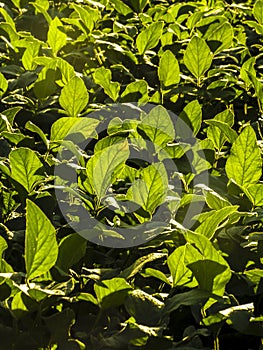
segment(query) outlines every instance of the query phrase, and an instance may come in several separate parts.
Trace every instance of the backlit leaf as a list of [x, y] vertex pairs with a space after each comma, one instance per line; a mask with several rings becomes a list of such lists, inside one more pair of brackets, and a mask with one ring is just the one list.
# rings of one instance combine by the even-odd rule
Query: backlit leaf
[[27, 276], [27, 280], [33, 279], [49, 271], [51, 267], [53, 267], [57, 259], [58, 253], [58, 249], [56, 239], [56, 233], [55, 229], [49, 220], [36, 204], [29, 200], [27, 200], [26, 221], [26, 227], [25, 256]]
[[163, 22], [155, 22], [148, 26], [147, 28], [140, 32], [141, 33], [137, 36], [136, 43], [137, 48], [140, 55], [143, 55], [146, 51], [156, 47], [161, 37], [163, 28]]
[[257, 144], [256, 135], [252, 127], [251, 126], [247, 126], [235, 141], [232, 146], [230, 155], [226, 163], [226, 171], [228, 178], [233, 180], [239, 185], [245, 188], [252, 184], [257, 182], [260, 178], [262, 174], [262, 163], [261, 156], [259, 148]]
[[78, 77], [74, 77], [65, 85], [61, 91], [61, 94], [59, 100], [60, 105], [62, 106], [70, 117], [76, 117], [81, 113], [88, 103], [89, 97], [86, 87], [82, 79]]
[[187, 68], [198, 80], [202, 77], [203, 77], [205, 73], [210, 67], [212, 63], [212, 55], [208, 46], [204, 39], [202, 39], [196, 36], [194, 36], [188, 44], [184, 54], [184, 62]]

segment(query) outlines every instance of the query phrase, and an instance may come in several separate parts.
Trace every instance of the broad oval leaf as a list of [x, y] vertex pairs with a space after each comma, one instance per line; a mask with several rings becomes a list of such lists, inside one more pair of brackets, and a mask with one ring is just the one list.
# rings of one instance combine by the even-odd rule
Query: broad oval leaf
[[9, 156], [11, 171], [11, 177], [25, 188], [29, 194], [34, 188], [36, 184], [44, 179], [43, 170], [43, 166], [36, 153], [30, 149], [21, 147], [12, 151]]
[[263, 1], [261, 0], [257, 0], [254, 5], [253, 10], [253, 14], [256, 20], [261, 24], [263, 24]]
[[155, 106], [150, 112], [150, 113], [143, 117], [142, 122], [138, 126], [149, 138], [153, 144], [158, 146], [162, 146], [169, 142], [174, 140], [175, 136], [175, 132], [174, 128], [173, 123], [166, 109], [162, 106]]
[[246, 190], [246, 194], [251, 202], [252, 202], [254, 206], [263, 206], [263, 185], [261, 182], [260, 184], [256, 184], [248, 186], [248, 187]]
[[108, 188], [111, 184], [113, 180], [114, 175], [121, 165], [125, 163], [129, 156], [129, 148], [127, 140], [120, 143], [114, 144], [106, 148], [101, 151], [96, 153], [87, 163], [87, 175], [99, 199], [101, 199], [106, 193]]
[[55, 17], [50, 24], [48, 32], [48, 35], [47, 42], [52, 49], [54, 55], [56, 55], [61, 48], [66, 44], [67, 38], [67, 34], [63, 33], [64, 32], [60, 29], [64, 27], [63, 26], [62, 22], [60, 21], [58, 17]]
[[256, 183], [260, 178], [262, 174], [262, 163], [261, 154], [259, 148], [257, 144], [256, 134], [251, 126], [247, 126], [235, 141], [232, 146], [230, 155], [226, 163], [226, 167], [225, 167], [228, 178], [233, 180], [240, 186], [245, 188], [252, 184]]
[[164, 87], [168, 87], [172, 85], [178, 84], [180, 81], [180, 69], [179, 64], [176, 58], [173, 53], [169, 50], [166, 50], [161, 57], [158, 69], [158, 73], [159, 79]]
[[89, 95], [85, 85], [82, 79], [76, 76], [77, 77], [72, 78], [63, 88], [61, 91], [61, 94], [59, 98], [59, 102], [61, 106], [67, 113], [70, 117], [77, 117], [87, 105], [89, 99]]
[[56, 240], [56, 231], [54, 227], [46, 216], [36, 204], [29, 200], [27, 200], [26, 213], [26, 224], [25, 247], [25, 255], [27, 278], [29, 281], [49, 271], [55, 264], [57, 259], [58, 253], [58, 248]]
[[[205, 122], [210, 125], [209, 126], [207, 130], [207, 134], [208, 138], [212, 141], [215, 147], [220, 151], [224, 144], [227, 140], [232, 143], [234, 142], [237, 136], [237, 135], [233, 129], [231, 129], [234, 123], [234, 117], [233, 113], [229, 110], [226, 110], [216, 115], [213, 119], [207, 120]], [[224, 124], [218, 124], [216, 121], [225, 123], [229, 126], [225, 126]], [[234, 132], [236, 136], [234, 139]]]
[[135, 181], [132, 185], [127, 192], [126, 198], [138, 204], [146, 211], [152, 214], [156, 208], [164, 202], [168, 188], [168, 179], [165, 167], [164, 167], [163, 163], [156, 163], [144, 168], [141, 172], [141, 179]]
[[[83, 137], [84, 137], [86, 139], [90, 137], [97, 137], [96, 128], [100, 122], [98, 120], [91, 118], [82, 117], [84, 118], [62, 117], [53, 124], [51, 128], [51, 134], [50, 141], [61, 141], [66, 138], [71, 140], [75, 133], [78, 135], [77, 140], [81, 142]], [[84, 135], [81, 139], [80, 135]]]
[[56, 267], [57, 267], [63, 271], [66, 272], [75, 264], [85, 255], [86, 249], [87, 241], [77, 233], [73, 233], [65, 237], [60, 241], [57, 261], [56, 262]]
[[148, 50], [153, 48], [156, 47], [161, 37], [164, 23], [162, 22], [156, 22], [151, 24], [138, 35], [136, 40], [136, 44], [139, 54], [142, 55]]
[[184, 58], [184, 63], [189, 71], [199, 80], [210, 67], [212, 63], [213, 58], [209, 47], [205, 41], [205, 40], [200, 38], [196, 36], [194, 36], [189, 43], [185, 51]]

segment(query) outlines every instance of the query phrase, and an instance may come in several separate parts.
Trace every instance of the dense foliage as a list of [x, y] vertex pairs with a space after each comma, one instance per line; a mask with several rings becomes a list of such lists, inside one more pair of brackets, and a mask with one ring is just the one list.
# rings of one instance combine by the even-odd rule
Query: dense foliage
[[[2, 350], [49, 349], [125, 350], [220, 349], [262, 349], [263, 329], [263, 210], [262, 155], [263, 68], [262, 61], [263, 37], [263, 0], [240, 3], [221, 0], [180, 1], [164, 0], [53, 0], [3, 0], [0, 4], [0, 99], [0, 321], [0, 346]], [[107, 239], [122, 240], [113, 228], [143, 224], [160, 234], [138, 246], [117, 248], [107, 246]], [[110, 228], [104, 242], [97, 244], [77, 233], [68, 222], [78, 222], [78, 214], [87, 211]], [[146, 139], [154, 145], [148, 162], [129, 160], [130, 152], [140, 155], [146, 146]], [[123, 121], [118, 114], [105, 113], [105, 105], [122, 104], [128, 108]], [[159, 207], [164, 208], [166, 221], [151, 224]], [[140, 208], [131, 213], [122, 206], [127, 199], [136, 203]], [[61, 193], [68, 217], [63, 217], [56, 193]], [[70, 168], [77, 176], [77, 183], [71, 183], [67, 176]], [[129, 108], [134, 109], [132, 103], [136, 103], [137, 118], [129, 118]], [[83, 150], [80, 143], [87, 139], [93, 139], [88, 149]], [[66, 136], [67, 151], [63, 153], [61, 146]], [[167, 157], [176, 167], [176, 171], [168, 166]], [[73, 155], [79, 160], [78, 165], [71, 161]], [[98, 132], [98, 127], [103, 124], [103, 132]]]

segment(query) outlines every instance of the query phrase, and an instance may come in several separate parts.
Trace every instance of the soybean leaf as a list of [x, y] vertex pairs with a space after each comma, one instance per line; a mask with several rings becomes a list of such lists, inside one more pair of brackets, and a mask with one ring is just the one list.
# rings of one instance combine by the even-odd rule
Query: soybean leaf
[[41, 44], [37, 42], [35, 42], [33, 43], [27, 47], [22, 57], [22, 63], [25, 69], [30, 71], [35, 69], [37, 67], [37, 63], [35, 62], [35, 58], [38, 56]]
[[166, 170], [163, 163], [156, 163], [144, 168], [141, 172], [141, 179], [135, 181], [132, 185], [127, 192], [126, 198], [138, 204], [145, 210], [150, 213], [153, 213], [157, 206], [158, 206], [164, 202], [168, 188], [168, 180]]
[[158, 69], [158, 73], [159, 79], [161, 83], [164, 87], [169, 87], [173, 85], [178, 84], [180, 81], [180, 69], [179, 64], [176, 58], [173, 53], [169, 50], [166, 50], [162, 55], [160, 61]]
[[[179, 136], [182, 136], [187, 137], [187, 134], [190, 138], [192, 135], [190, 134], [196, 135], [200, 129], [201, 128], [202, 116], [202, 110], [200, 105], [198, 101], [194, 100], [189, 103], [184, 107], [183, 112], [181, 112], [179, 116], [180, 118], [177, 122], [176, 127], [176, 131]], [[192, 130], [192, 134], [188, 128]], [[179, 120], [182, 119], [183, 123]], [[187, 127], [183, 124], [186, 123]]]
[[1, 114], [5, 116], [7, 118], [8, 122], [11, 126], [13, 126], [14, 120], [17, 114], [21, 111], [22, 107], [17, 107], [19, 106], [15, 107], [9, 108], [1, 112]]
[[60, 241], [58, 253], [58, 257], [56, 263], [56, 267], [57, 267], [63, 271], [66, 272], [74, 265], [79, 262], [80, 259], [85, 255], [87, 242], [83, 237], [76, 233], [75, 233], [65, 237]]
[[252, 84], [251, 80], [248, 75], [247, 72], [251, 72], [249, 73], [253, 75], [251, 76], [256, 76], [256, 72], [254, 66], [256, 61], [255, 57], [251, 57], [246, 61], [245, 61], [241, 67], [240, 72], [240, 76], [241, 78], [245, 83], [248, 89]]
[[115, 307], [121, 305], [124, 301], [127, 296], [128, 293], [132, 288], [128, 282], [123, 278], [113, 278], [109, 280], [104, 280], [99, 284], [95, 284], [94, 288], [96, 296], [100, 306], [104, 309], [115, 306]]
[[160, 106], [155, 106], [150, 112], [150, 113], [143, 117], [142, 122], [138, 126], [149, 138], [153, 144], [157, 146], [161, 146], [165, 145], [168, 141], [173, 141], [175, 137], [175, 133], [173, 123], [167, 111], [164, 107]]
[[29, 194], [34, 188], [36, 184], [44, 179], [43, 170], [43, 166], [41, 162], [35, 152], [30, 149], [21, 147], [10, 152], [9, 156], [11, 171], [11, 177], [25, 188]]
[[103, 67], [99, 67], [101, 68], [96, 69], [94, 75], [94, 79], [95, 83], [99, 85], [103, 88], [105, 93], [114, 101], [116, 101], [119, 95], [120, 88], [120, 84], [117, 82], [113, 82], [111, 81], [112, 77], [111, 69], [107, 69]]
[[49, 142], [46, 136], [42, 130], [36, 125], [30, 121], [28, 121], [25, 126], [26, 129], [31, 131], [32, 132], [37, 133], [42, 140], [46, 146], [47, 148], [48, 146], [48, 142]]
[[220, 223], [221, 223], [225, 220], [233, 213], [237, 211], [238, 207], [239, 206], [227, 206], [223, 208], [216, 211], [212, 213], [209, 213], [209, 215], [201, 224], [196, 230], [196, 232], [201, 234], [205, 236], [210, 239], [212, 238], [218, 227]]
[[51, 22], [49, 26], [47, 41], [52, 50], [54, 55], [56, 56], [59, 50], [66, 44], [67, 40], [67, 34], [66, 34], [60, 29], [64, 28], [62, 23], [58, 17], [55, 17]]
[[232, 26], [228, 22], [224, 22], [224, 23], [217, 24], [216, 26], [211, 26], [204, 37], [209, 43], [212, 50], [215, 54], [220, 52], [231, 47], [232, 45], [234, 34]]
[[255, 207], [256, 206], [263, 206], [263, 184], [255, 184], [248, 186], [245, 192], [248, 197]]
[[261, 0], [257, 0], [254, 5], [253, 10], [253, 14], [256, 20], [261, 24], [263, 24], [263, 1]]
[[[100, 122], [98, 120], [91, 118], [85, 118], [87, 117], [80, 118], [68, 117], [64, 117], [59, 119], [54, 123], [51, 128], [51, 134], [50, 141], [61, 141], [65, 139], [74, 139], [74, 135], [77, 135], [76, 140], [74, 141], [78, 142], [83, 141], [83, 138], [86, 139], [90, 137], [95, 138], [97, 137], [96, 128]], [[84, 135], [81, 137], [79, 136]]]
[[82, 79], [78, 77], [74, 77], [65, 85], [61, 91], [61, 94], [59, 98], [59, 102], [62, 107], [67, 113], [70, 117], [77, 117], [87, 105], [89, 99], [89, 95], [85, 85]]
[[2, 73], [0, 71], [0, 97], [2, 97], [7, 90], [8, 89], [8, 85], [7, 81]]
[[131, 13], [133, 12], [131, 8], [124, 3], [123, 1], [119, 0], [112, 0], [113, 5], [114, 4], [116, 11], [125, 16], [126, 16]]
[[29, 200], [27, 200], [26, 215], [26, 225], [25, 248], [25, 255], [27, 278], [29, 281], [49, 271], [54, 265], [57, 259], [58, 253], [58, 248], [56, 240], [56, 231], [55, 229], [49, 220], [36, 204]]
[[206, 124], [219, 128], [223, 135], [219, 135], [221, 136], [221, 139], [218, 139], [218, 146], [220, 142], [220, 144], [221, 148], [223, 137], [227, 139], [230, 143], [234, 143], [238, 136], [238, 135], [235, 130], [233, 130], [230, 126], [230, 125], [225, 122], [217, 120], [209, 120], [205, 122], [208, 123]]
[[225, 289], [226, 285], [231, 277], [231, 271], [229, 266], [225, 259], [222, 256], [219, 251], [217, 251], [211, 242], [205, 236], [192, 232], [188, 231], [185, 236], [187, 241], [192, 245], [186, 245], [186, 249], [185, 262], [188, 265], [201, 260], [211, 260], [218, 264], [227, 267], [223, 270], [218, 270], [218, 274], [213, 278], [213, 284], [211, 289], [212, 293], [217, 294], [215, 295], [223, 296]]
[[203, 259], [205, 260], [198, 260], [192, 263], [188, 264], [188, 267], [193, 273], [198, 282], [199, 286], [202, 290], [206, 290], [209, 292], [216, 292], [214, 286], [214, 281], [216, 277], [224, 272], [227, 268], [227, 266], [221, 264], [215, 261], [207, 259]]
[[247, 126], [235, 141], [232, 146], [230, 155], [226, 163], [226, 167], [225, 167], [228, 178], [233, 180], [239, 185], [244, 188], [250, 185], [256, 183], [260, 179], [262, 172], [262, 163], [261, 156], [259, 148], [257, 144], [256, 134], [251, 126]]
[[144, 256], [138, 259], [130, 266], [121, 272], [120, 277], [122, 277], [127, 279], [132, 277], [138, 273], [147, 263], [154, 261], [157, 259], [164, 258], [166, 255], [162, 253], [151, 253], [149, 254]]
[[88, 161], [87, 166], [87, 173], [90, 178], [93, 187], [99, 199], [101, 199], [106, 193], [108, 188], [111, 184], [113, 180], [114, 175], [119, 168], [119, 166], [125, 163], [129, 156], [129, 149], [127, 140], [110, 146], [97, 153]]
[[[226, 110], [216, 115], [213, 119], [204, 121], [209, 125], [209, 126], [207, 130], [207, 134], [208, 138], [212, 141], [215, 147], [220, 151], [224, 144], [227, 140], [232, 143], [234, 142], [237, 136], [236, 132], [231, 128], [233, 126], [234, 122], [234, 117], [233, 113], [229, 110]], [[216, 122], [222, 122], [225, 124], [220, 124]]]
[[137, 289], [129, 293], [128, 297], [125, 301], [125, 307], [130, 316], [134, 317], [137, 323], [148, 326], [156, 326], [160, 322], [162, 315], [164, 304], [163, 302], [142, 290]]
[[191, 306], [195, 305], [202, 304], [211, 297], [212, 297], [211, 293], [204, 291], [200, 289], [195, 289], [182, 293], [176, 294], [176, 295], [166, 300], [164, 310], [163, 309], [164, 314], [169, 314], [173, 311], [177, 310], [180, 307], [184, 305], [187, 306]]
[[136, 44], [139, 54], [142, 55], [148, 50], [152, 49], [152, 48], [156, 47], [161, 37], [164, 23], [162, 22], [155, 22], [151, 24], [138, 35], [136, 39]]
[[124, 91], [121, 96], [121, 101], [124, 102], [132, 102], [136, 100], [139, 103], [143, 103], [148, 102], [149, 98], [148, 93], [148, 85], [146, 81], [142, 80], [138, 80], [127, 85], [126, 89]]
[[177, 248], [176, 248], [172, 254], [168, 257], [167, 262], [169, 269], [170, 270], [173, 282], [173, 287], [186, 285], [189, 287], [195, 287], [197, 284], [196, 280], [192, 277], [192, 273], [186, 265], [184, 261], [185, 261], [185, 258], [186, 246], [181, 246]]
[[203, 77], [204, 73], [209, 69], [212, 63], [212, 54], [211, 54], [209, 46], [206, 44], [205, 40], [200, 38], [196, 36], [194, 36], [188, 44], [184, 54], [184, 63], [189, 71], [199, 80]]

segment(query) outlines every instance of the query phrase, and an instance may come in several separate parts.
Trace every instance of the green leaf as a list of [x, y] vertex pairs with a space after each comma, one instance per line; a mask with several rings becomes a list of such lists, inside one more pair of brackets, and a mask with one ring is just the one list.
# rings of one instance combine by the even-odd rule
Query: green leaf
[[[183, 110], [180, 114], [179, 116], [180, 118], [177, 122], [176, 127], [176, 131], [179, 136], [182, 136], [187, 137], [187, 134], [189, 137], [193, 136], [190, 134], [188, 135], [188, 131], [185, 126], [184, 124], [185, 123], [193, 132], [194, 137], [197, 134], [201, 127], [202, 119], [202, 110], [200, 105], [198, 101], [197, 100], [193, 100], [185, 106]], [[180, 119], [181, 119], [185, 122], [180, 124]]]
[[37, 63], [34, 62], [35, 58], [38, 56], [40, 48], [40, 43], [35, 42], [33, 43], [27, 47], [22, 57], [22, 63], [25, 69], [26, 70], [33, 71], [37, 67]]
[[[97, 10], [95, 10], [89, 7], [84, 8], [83, 3], [80, 7], [80, 5], [72, 4], [72, 6], [74, 9], [78, 14], [80, 19], [85, 26], [88, 30], [88, 32], [87, 32], [84, 27], [84, 31], [87, 33], [85, 34], [90, 34], [92, 31], [94, 27], [94, 21], [95, 23], [99, 16], [99, 11]], [[83, 29], [83, 26], [81, 26], [82, 27]]]
[[116, 11], [125, 16], [126, 16], [131, 13], [133, 12], [131, 8], [124, 3], [123, 1], [119, 0], [112, 0], [111, 3], [113, 3], [115, 7]]
[[143, 277], [152, 277], [156, 278], [165, 283], [169, 285], [171, 285], [172, 284], [170, 280], [162, 271], [155, 269], [150, 268], [146, 268], [143, 273], [141, 273]]
[[[217, 295], [222, 296], [224, 295], [225, 288], [227, 284], [231, 277], [231, 272], [230, 268], [228, 264], [225, 260], [220, 253], [206, 237], [202, 235], [192, 232], [188, 231], [185, 235], [187, 242], [191, 244], [187, 244], [186, 247], [185, 262], [188, 267], [190, 263], [191, 264], [201, 260], [209, 260], [213, 261], [218, 264], [227, 267], [221, 271], [221, 266], [217, 271], [217, 275], [213, 279], [213, 284], [211, 290], [211, 292]], [[196, 275], [194, 274], [195, 277], [200, 279], [199, 271]], [[210, 268], [208, 263], [208, 269], [213, 269], [212, 264]], [[208, 273], [211, 273], [211, 277], [213, 275], [213, 271], [209, 271]], [[193, 271], [197, 271], [197, 267]]]
[[66, 44], [67, 40], [67, 35], [60, 29], [64, 27], [62, 23], [57, 16], [51, 22], [49, 26], [47, 42], [51, 48], [53, 52], [54, 55], [56, 56], [59, 50]]
[[168, 257], [167, 262], [173, 281], [173, 287], [186, 285], [189, 287], [194, 287], [198, 284], [197, 283], [195, 279], [193, 279], [192, 274], [188, 267], [184, 264], [186, 250], [186, 246], [181, 246], [177, 248], [176, 248], [172, 254]]
[[177, 294], [171, 298], [167, 298], [163, 312], [165, 314], [169, 314], [184, 305], [187, 306], [192, 306], [200, 304], [202, 304], [212, 295], [209, 292], [198, 289], [194, 289], [187, 292]]
[[263, 87], [261, 81], [254, 75], [253, 74], [253, 70], [251, 71], [246, 71], [246, 72], [250, 79], [252, 83], [253, 87], [255, 91], [256, 97], [257, 97], [260, 109], [263, 110]]
[[121, 165], [128, 159], [129, 155], [129, 149], [127, 140], [120, 143], [114, 144], [99, 152], [94, 155], [87, 163], [87, 175], [91, 178], [91, 182], [96, 193], [100, 200], [106, 193], [108, 188], [111, 184], [113, 180], [114, 175]]
[[22, 107], [14, 107], [7, 109], [1, 112], [2, 116], [3, 114], [7, 119], [11, 126], [13, 126], [14, 120], [16, 116], [22, 109]]
[[[207, 124], [213, 126], [217, 128], [222, 132], [219, 136], [219, 139], [217, 139], [217, 146], [219, 145], [222, 147], [223, 140], [226, 138], [229, 142], [233, 144], [237, 138], [238, 136], [238, 135], [235, 130], [232, 129], [230, 125], [225, 122], [217, 120], [209, 120], [205, 121]], [[214, 136], [212, 136], [213, 141], [214, 140]], [[213, 130], [213, 133], [215, 133], [215, 130]], [[222, 134], [223, 132], [223, 136]]]
[[162, 22], [155, 22], [151, 24], [150, 24], [147, 28], [140, 32], [136, 39], [136, 44], [138, 51], [140, 55], [143, 55], [146, 51], [156, 47], [161, 37], [164, 23]]
[[248, 73], [247, 75], [247, 71], [254, 76], [256, 76], [256, 72], [254, 67], [256, 60], [256, 58], [255, 57], [251, 57], [246, 61], [245, 61], [241, 67], [240, 72], [240, 76], [241, 78], [245, 83], [248, 89], [252, 84], [251, 79], [250, 80]]
[[8, 83], [3, 74], [0, 71], [0, 97], [2, 97], [7, 90], [8, 88]]
[[70, 117], [77, 117], [87, 105], [89, 99], [89, 95], [85, 85], [82, 79], [78, 77], [74, 77], [65, 85], [61, 91], [61, 94], [59, 98], [59, 102], [61, 106], [67, 113]]
[[133, 277], [134, 276], [148, 263], [164, 257], [166, 256], [166, 254], [160, 253], [150, 253], [150, 254], [143, 256], [135, 261], [133, 264], [121, 272], [120, 277], [122, 277], [128, 279]]
[[55, 68], [51, 68], [47, 64], [47, 66], [43, 68], [34, 84], [34, 92], [38, 99], [44, 99], [54, 94], [58, 89], [56, 82], [60, 77], [60, 72]]
[[128, 294], [128, 293], [132, 288], [128, 282], [123, 278], [113, 278], [109, 280], [102, 280], [99, 284], [95, 284], [94, 287], [95, 293], [98, 301], [102, 309], [106, 309], [110, 307], [115, 307], [121, 305], [124, 301]]
[[190, 264], [188, 264], [188, 267], [193, 273], [198, 282], [199, 286], [202, 290], [206, 290], [209, 292], [213, 292], [214, 286], [214, 279], [219, 275], [226, 271], [227, 267], [227, 266], [220, 264], [217, 262], [212, 260], [206, 259], [202, 260], [199, 260], [194, 262]]
[[[229, 110], [225, 110], [214, 117], [214, 119], [205, 121], [209, 126], [207, 130], [207, 136], [213, 143], [215, 147], [220, 151], [224, 144], [228, 139], [232, 144], [237, 136], [237, 135], [233, 129], [231, 129], [234, 123], [234, 117], [233, 113]], [[225, 124], [217, 124], [212, 122], [216, 121], [222, 122]], [[228, 126], [224, 125], [227, 124]]]
[[100, 85], [104, 90], [105, 94], [107, 94], [114, 102], [118, 99], [120, 88], [120, 84], [117, 82], [113, 82], [111, 81], [112, 77], [111, 69], [107, 69], [103, 67], [99, 67], [101, 68], [96, 69], [93, 77], [96, 84]]
[[80, 259], [84, 256], [86, 251], [87, 241], [77, 233], [73, 233], [65, 237], [60, 241], [57, 261], [56, 262], [56, 266], [60, 269], [66, 272], [74, 265], [79, 262]]
[[188, 44], [184, 54], [184, 63], [189, 71], [199, 80], [203, 77], [204, 73], [209, 69], [212, 63], [213, 58], [209, 48], [204, 39], [202, 39], [196, 36], [194, 36]]
[[162, 85], [162, 86], [167, 87], [177, 84], [180, 82], [180, 69], [179, 64], [176, 58], [173, 53], [169, 50], [166, 50], [162, 55], [160, 61], [158, 69], [158, 73], [159, 79]]
[[197, 227], [196, 232], [201, 234], [205, 236], [209, 239], [211, 239], [216, 231], [220, 223], [221, 223], [225, 220], [233, 213], [237, 211], [238, 207], [239, 206], [228, 206], [211, 213], [209, 211], [208, 214], [207, 218], [201, 223], [201, 225]]
[[8, 247], [8, 246], [4, 238], [0, 236], [0, 260], [2, 259], [3, 253]]
[[263, 1], [261, 0], [257, 0], [254, 5], [253, 8], [253, 14], [256, 20], [261, 24], [263, 24]]
[[263, 184], [256, 184], [248, 186], [245, 192], [249, 199], [253, 204], [255, 206], [263, 206]]
[[137, 323], [148, 326], [156, 326], [159, 322], [161, 320], [164, 304], [163, 302], [142, 290], [137, 289], [129, 293], [128, 297], [125, 301], [125, 308], [130, 316], [134, 317]]
[[262, 174], [262, 163], [261, 156], [259, 148], [257, 144], [256, 134], [251, 126], [247, 126], [235, 141], [232, 146], [230, 155], [226, 163], [226, 171], [228, 178], [233, 180], [239, 185], [244, 188], [248, 186], [257, 182], [260, 178]]
[[168, 179], [165, 167], [164, 167], [163, 163], [156, 163], [144, 168], [141, 172], [141, 179], [135, 181], [132, 185], [127, 192], [126, 198], [138, 204], [145, 210], [150, 213], [153, 213], [156, 208], [164, 202], [168, 188]]
[[216, 192], [209, 188], [203, 188], [203, 191], [205, 195], [205, 199], [209, 207], [212, 209], [218, 210], [228, 206], [231, 206], [231, 203]]
[[204, 37], [209, 43], [212, 48], [212, 51], [216, 54], [226, 49], [229, 49], [232, 45], [234, 34], [233, 28], [232, 27], [230, 23], [226, 22], [218, 24], [215, 26], [212, 25], [206, 33]]
[[[90, 137], [97, 138], [96, 128], [100, 122], [98, 120], [91, 118], [82, 117], [84, 118], [62, 117], [53, 124], [51, 128], [51, 134], [50, 141], [57, 141], [55, 142], [61, 141], [65, 139], [76, 141], [76, 143], [80, 142]], [[74, 138], [75, 135], [75, 140]]]
[[126, 89], [124, 91], [121, 96], [121, 102], [132, 102], [136, 100], [139, 103], [143, 103], [148, 102], [149, 98], [148, 93], [148, 85], [146, 81], [142, 80], [138, 80], [127, 85]]
[[41, 162], [35, 152], [30, 149], [21, 147], [12, 151], [9, 156], [11, 171], [11, 177], [25, 188], [29, 194], [34, 188], [36, 184], [44, 179], [43, 170], [43, 166]]
[[162, 106], [155, 106], [150, 112], [150, 113], [143, 117], [142, 121], [138, 126], [149, 138], [155, 146], [162, 146], [169, 142], [169, 141], [173, 141], [175, 137], [175, 133], [173, 123], [166, 109]]
[[46, 136], [42, 130], [36, 125], [30, 121], [28, 121], [25, 126], [26, 129], [31, 131], [32, 132], [37, 133], [42, 140], [43, 142], [46, 146], [48, 149], [48, 144], [49, 142]]
[[27, 278], [29, 281], [49, 271], [54, 265], [57, 259], [58, 253], [58, 248], [56, 240], [56, 231], [55, 229], [49, 220], [36, 204], [29, 200], [27, 200], [26, 215], [26, 225], [25, 248], [25, 255]]

